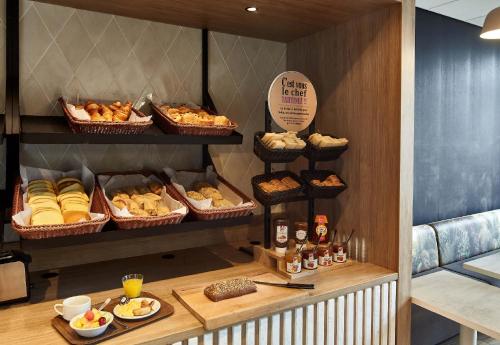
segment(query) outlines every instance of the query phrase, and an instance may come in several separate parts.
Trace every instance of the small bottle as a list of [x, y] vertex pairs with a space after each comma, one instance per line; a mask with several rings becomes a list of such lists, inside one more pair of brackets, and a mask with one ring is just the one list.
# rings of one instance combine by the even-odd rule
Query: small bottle
[[316, 244], [326, 243], [328, 240], [328, 230], [327, 226], [328, 222], [326, 215], [316, 215], [315, 220], [315, 222], [310, 240], [311, 243]]
[[302, 269], [302, 258], [301, 253], [294, 247], [296, 246], [289, 246], [288, 250], [287, 250], [285, 258], [286, 266], [286, 271], [289, 273], [293, 274], [300, 273]]
[[318, 265], [318, 254], [316, 250], [312, 249], [307, 249], [302, 251], [303, 268], [306, 269], [312, 270], [317, 269]]
[[276, 253], [283, 255], [285, 254], [288, 246], [288, 219], [279, 218], [274, 221], [274, 228], [275, 232], [274, 241], [275, 249]]
[[306, 244], [307, 240], [308, 226], [307, 222], [295, 222], [295, 237], [296, 247], [297, 249], [302, 247], [302, 246]]

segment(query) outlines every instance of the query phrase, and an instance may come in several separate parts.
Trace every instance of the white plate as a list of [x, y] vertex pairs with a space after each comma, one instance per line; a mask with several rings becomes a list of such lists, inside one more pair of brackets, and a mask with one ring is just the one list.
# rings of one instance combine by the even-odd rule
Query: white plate
[[143, 297], [141, 297], [137, 298], [131, 299], [131, 301], [138, 300], [145, 300], [149, 303], [152, 301], [154, 301], [152, 308], [152, 310], [149, 314], [138, 316], [122, 316], [122, 315], [118, 313], [118, 310], [119, 304], [115, 306], [113, 310], [113, 314], [118, 317], [125, 320], [138, 320], [150, 317], [160, 310], [161, 306], [159, 301], [155, 299]]

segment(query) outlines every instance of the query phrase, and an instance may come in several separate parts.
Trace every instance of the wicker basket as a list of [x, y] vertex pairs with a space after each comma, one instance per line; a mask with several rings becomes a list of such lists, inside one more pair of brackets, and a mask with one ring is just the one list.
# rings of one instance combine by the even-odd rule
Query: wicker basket
[[[153, 111], [153, 120], [157, 126], [161, 128], [164, 132], [181, 135], [211, 136], [229, 136], [238, 126], [235, 122], [231, 121], [230, 125], [226, 126], [218, 126], [214, 125], [210, 126], [205, 126], [193, 125], [181, 123], [177, 123], [170, 119], [167, 115], [163, 113], [158, 105], [151, 103], [151, 107]], [[210, 111], [206, 110], [209, 114]]]
[[[105, 204], [108, 211], [112, 220], [116, 223], [118, 229], [125, 230], [142, 228], [155, 227], [167, 225], [172, 224], [179, 224], [183, 220], [186, 215], [185, 214], [173, 213], [163, 216], [135, 217], [123, 217], [115, 216], [112, 212], [110, 207], [107, 202], [103, 199], [104, 204]], [[138, 174], [142, 174], [146, 176], [152, 175], [152, 173], [142, 171], [144, 172], [111, 173], [99, 174], [102, 175], [115, 175]], [[182, 204], [187, 207], [187, 205], [169, 192], [167, 188], [167, 193]], [[160, 176], [156, 176], [157, 178], [161, 180]], [[103, 197], [104, 199], [104, 193], [102, 193]]]
[[326, 179], [330, 175], [336, 175], [333, 171], [327, 170], [319, 170], [313, 171], [305, 170], [301, 172], [301, 176], [306, 183], [306, 192], [309, 197], [318, 199], [322, 199], [335, 198], [336, 196], [347, 188], [347, 186], [341, 178], [337, 176], [341, 181], [345, 185], [341, 186], [334, 186], [330, 187], [326, 186], [318, 186], [311, 183], [311, 180], [316, 179], [322, 180]]
[[[66, 101], [61, 97], [59, 100], [65, 116], [71, 129], [74, 133], [97, 134], [141, 134], [154, 123], [152, 120], [145, 122], [132, 122], [128, 121], [120, 122], [98, 122], [78, 120], [73, 117], [68, 110]], [[146, 116], [143, 113], [133, 107], [132, 109], [138, 116], [142, 117]]]
[[256, 205], [253, 200], [240, 191], [221, 176], [217, 175], [219, 182], [224, 184], [235, 193], [242, 198], [244, 203], [251, 203], [251, 205], [235, 207], [224, 209], [209, 209], [203, 210], [195, 207], [170, 183], [170, 179], [166, 175], [162, 175], [168, 182], [167, 189], [171, 195], [175, 195], [176, 198], [181, 200], [188, 205], [190, 212], [195, 219], [206, 221], [242, 217], [250, 215], [256, 207]]
[[[312, 161], [330, 161], [338, 159], [342, 153], [348, 149], [348, 145], [343, 146], [333, 147], [319, 148], [311, 144], [308, 140], [309, 135], [301, 137], [307, 144], [307, 145], [303, 154], [305, 157]], [[330, 136], [337, 138], [331, 135]]]
[[[265, 174], [254, 176], [252, 179], [252, 185], [255, 198], [263, 205], [268, 206], [290, 201], [293, 201], [302, 196], [303, 196], [304, 186], [303, 181], [295, 174], [289, 171], [280, 171], [269, 174]], [[290, 177], [302, 185], [297, 188], [284, 191], [279, 191], [271, 193], [267, 193], [262, 190], [258, 185], [260, 183], [269, 181], [273, 179], [281, 179], [285, 177]]]
[[263, 132], [257, 132], [254, 137], [254, 152], [261, 160], [265, 162], [278, 163], [286, 163], [291, 162], [295, 160], [304, 153], [304, 149], [273, 149], [269, 148], [262, 142], [262, 138], [265, 133]]
[[[109, 221], [110, 216], [105, 203], [102, 192], [96, 184], [91, 207], [91, 212], [104, 214], [104, 218], [100, 220], [95, 220], [69, 224], [36, 226], [24, 226], [17, 224], [13, 219], [11, 224], [13, 229], [24, 239], [39, 239], [87, 234], [100, 232], [104, 226]], [[14, 188], [14, 196], [12, 212], [16, 214], [23, 211], [23, 202], [21, 186], [21, 180], [18, 179]]]

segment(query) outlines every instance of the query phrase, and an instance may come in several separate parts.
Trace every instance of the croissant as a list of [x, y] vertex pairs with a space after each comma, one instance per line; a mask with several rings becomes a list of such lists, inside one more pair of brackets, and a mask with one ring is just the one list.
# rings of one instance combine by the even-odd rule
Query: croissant
[[126, 104], [128, 105], [123, 106], [120, 110], [125, 113], [129, 116], [131, 112], [131, 104]]
[[98, 111], [99, 107], [96, 103], [87, 103], [87, 104], [84, 108], [86, 111], [90, 113], [94, 111]]
[[117, 110], [113, 112], [113, 116], [117, 117], [118, 118], [122, 121], [127, 121], [128, 119], [128, 114], [124, 112], [121, 110]]
[[112, 121], [115, 122], [123, 122], [126, 120], [123, 120], [119, 117], [115, 115], [112, 116]]
[[91, 115], [91, 121], [101, 122], [106, 121], [104, 117], [102, 116], [97, 112], [96, 112], [92, 114]]
[[102, 117], [106, 120], [104, 121], [113, 121], [113, 114], [110, 110], [109, 112], [103, 113]]

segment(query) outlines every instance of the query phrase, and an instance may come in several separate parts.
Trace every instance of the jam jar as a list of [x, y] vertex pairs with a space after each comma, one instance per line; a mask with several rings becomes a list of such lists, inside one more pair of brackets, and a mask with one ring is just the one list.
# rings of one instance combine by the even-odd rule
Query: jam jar
[[333, 261], [338, 263], [342, 263], [346, 262], [347, 258], [347, 243], [343, 242], [337, 242], [332, 244], [333, 257]]
[[322, 266], [331, 266], [333, 263], [332, 246], [329, 244], [318, 245], [318, 264]]
[[301, 253], [296, 250], [294, 246], [293, 248], [289, 248], [286, 253], [285, 259], [286, 265], [286, 272], [289, 273], [293, 274], [300, 273], [302, 269], [302, 258]]
[[303, 268], [311, 270], [317, 269], [318, 265], [318, 252], [313, 249], [302, 250], [302, 258]]

